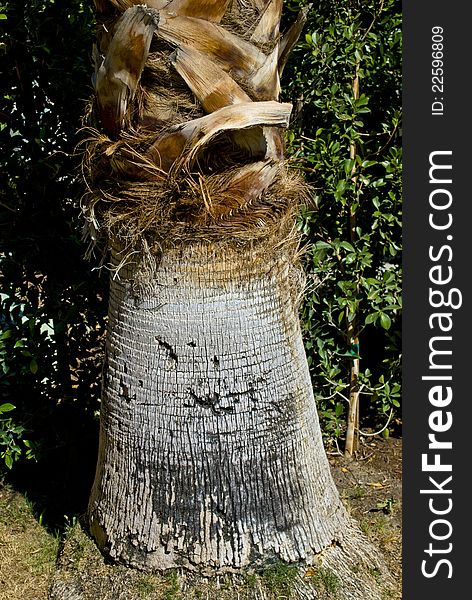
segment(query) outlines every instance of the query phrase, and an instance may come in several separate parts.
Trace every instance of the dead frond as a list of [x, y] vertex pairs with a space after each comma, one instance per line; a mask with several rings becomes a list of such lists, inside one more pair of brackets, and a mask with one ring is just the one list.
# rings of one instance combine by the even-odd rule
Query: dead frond
[[89, 236], [94, 241], [103, 236], [123, 248], [124, 255], [133, 256], [172, 244], [215, 244], [219, 247], [256, 248], [262, 253], [283, 248], [296, 256], [300, 236], [294, 226], [296, 210], [307, 194], [307, 185], [285, 165], [282, 129], [289, 124], [291, 105], [278, 102], [280, 61], [284, 59], [300, 26], [295, 23], [279, 49], [281, 0], [185, 0], [136, 2], [129, 0], [95, 0], [99, 16], [98, 43], [94, 53], [96, 68], [96, 98], [91, 108], [93, 128], [89, 128], [85, 137], [82, 167], [87, 189], [82, 201]]

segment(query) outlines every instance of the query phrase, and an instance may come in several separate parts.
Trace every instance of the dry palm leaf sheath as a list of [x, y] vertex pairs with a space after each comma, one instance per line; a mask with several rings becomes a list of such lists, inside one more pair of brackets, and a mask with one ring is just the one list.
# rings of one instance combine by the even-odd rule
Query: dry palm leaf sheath
[[284, 34], [278, 32], [282, 0], [153, 0], [141, 5], [130, 0], [96, 0], [98, 21], [93, 118], [97, 129], [88, 144], [84, 165], [89, 191], [83, 202], [91, 235], [109, 240], [114, 271], [111, 279], [109, 325], [104, 369], [99, 459], [89, 507], [90, 529], [98, 544], [110, 557], [144, 569], [188, 568], [201, 572], [232, 571], [276, 560], [312, 564], [315, 559], [338, 572], [348, 598], [377, 598], [376, 585], [364, 585], [360, 570], [349, 574], [349, 565], [367, 560], [377, 567], [377, 560], [344, 511], [335, 488], [323, 448], [297, 314], [303, 280], [297, 260], [299, 240], [294, 227], [294, 214], [306, 188], [284, 163], [283, 130], [288, 124], [292, 105], [279, 102], [280, 73], [306, 19], [306, 9]]

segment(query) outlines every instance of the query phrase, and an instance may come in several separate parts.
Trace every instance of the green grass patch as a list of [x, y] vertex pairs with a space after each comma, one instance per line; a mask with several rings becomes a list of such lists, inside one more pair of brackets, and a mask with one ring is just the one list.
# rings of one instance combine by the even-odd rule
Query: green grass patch
[[292, 565], [280, 562], [265, 568], [260, 574], [261, 580], [265, 588], [271, 593], [275, 595], [279, 598], [290, 598], [292, 594], [294, 585], [298, 577], [298, 568], [296, 565]]
[[55, 565], [60, 542], [59, 537], [51, 534], [39, 524], [35, 517], [32, 505], [20, 494], [6, 486], [0, 486], [0, 538], [2, 542], [0, 546], [0, 580], [2, 584], [0, 591], [0, 600], [10, 600], [14, 598], [21, 598], [25, 600], [41, 597], [46, 597], [50, 581]]
[[335, 573], [329, 569], [321, 567], [317, 569], [315, 574], [311, 580], [312, 584], [317, 588], [321, 589], [328, 593], [331, 597], [335, 597], [339, 587], [339, 580]]
[[180, 600], [181, 597], [177, 571], [174, 569], [164, 574], [164, 580], [167, 586], [163, 593], [163, 600]]

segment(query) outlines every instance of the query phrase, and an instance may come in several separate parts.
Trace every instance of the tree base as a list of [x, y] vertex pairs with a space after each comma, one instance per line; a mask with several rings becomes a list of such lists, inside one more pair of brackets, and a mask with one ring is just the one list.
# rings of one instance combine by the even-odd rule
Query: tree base
[[278, 562], [266, 565], [256, 571], [250, 570], [235, 574], [228, 574], [206, 577], [182, 569], [174, 569], [161, 573], [149, 573], [107, 562], [80, 525], [76, 525], [70, 532], [62, 550], [50, 590], [49, 600], [174, 600], [195, 600], [202, 597], [211, 600], [275, 600], [282, 597], [294, 600], [379, 600], [400, 598], [400, 593], [395, 594], [392, 580], [385, 565], [379, 558], [379, 553], [353, 524], [346, 532], [346, 538], [340, 543], [334, 544], [315, 557], [311, 565]]

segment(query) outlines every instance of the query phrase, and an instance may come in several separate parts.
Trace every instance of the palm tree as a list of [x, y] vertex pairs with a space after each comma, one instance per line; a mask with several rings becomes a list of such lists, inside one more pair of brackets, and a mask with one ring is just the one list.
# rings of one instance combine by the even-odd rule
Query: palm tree
[[108, 334], [104, 367], [99, 458], [88, 513], [91, 532], [100, 548], [113, 559], [148, 570], [182, 567], [202, 573], [233, 571], [277, 560], [299, 564], [302, 573], [308, 565], [321, 564], [335, 572], [342, 583], [340, 598], [380, 598], [379, 586], [366, 573], [373, 568], [383, 568], [375, 553], [346, 514], [333, 482], [323, 446], [297, 313], [303, 287], [295, 213], [306, 192], [304, 184], [289, 170], [284, 159], [283, 128], [288, 125], [292, 105], [278, 101], [281, 71], [306, 19], [306, 8], [283, 35], [278, 32], [283, 0], [150, 0], [140, 3], [129, 0], [96, 0], [98, 31], [95, 59], [95, 99], [92, 113], [98, 130], [90, 140], [84, 163], [88, 189], [84, 203], [91, 239], [105, 239], [112, 255]]

